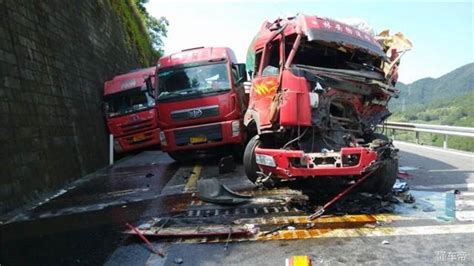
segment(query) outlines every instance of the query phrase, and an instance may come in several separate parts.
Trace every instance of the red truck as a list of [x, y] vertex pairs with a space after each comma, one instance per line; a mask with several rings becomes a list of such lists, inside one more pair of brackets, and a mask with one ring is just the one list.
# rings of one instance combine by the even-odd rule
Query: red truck
[[247, 69], [254, 71], [248, 109], [245, 115], [244, 124], [258, 132], [248, 143], [243, 158], [246, 175], [253, 182], [271, 185], [277, 182], [306, 178], [329, 177], [344, 177], [348, 182], [355, 181], [369, 173], [370, 177], [364, 184], [368, 190], [384, 194], [390, 191], [395, 181], [398, 171], [398, 160], [397, 151], [387, 137], [374, 131], [391, 114], [387, 109], [387, 102], [399, 92], [394, 88], [400, 51], [386, 45], [380, 40], [363, 31], [345, 24], [323, 17], [299, 15], [297, 16], [264, 23], [250, 46], [247, 58]]
[[149, 67], [151, 68], [140, 69], [121, 75], [115, 77], [111, 80], [104, 83], [104, 106], [108, 130], [114, 137], [114, 151], [117, 153], [122, 153], [159, 144], [159, 131], [155, 106], [154, 92], [156, 67]]
[[219, 148], [241, 148], [246, 138], [246, 132], [242, 120], [248, 101], [242, 84], [247, 80], [245, 64], [237, 64], [236, 58], [231, 48], [219, 47], [198, 47], [161, 57], [158, 62], [156, 99], [158, 114], [158, 124], [161, 130], [160, 134], [161, 148], [177, 161], [186, 161], [194, 159], [203, 151], [215, 151]]

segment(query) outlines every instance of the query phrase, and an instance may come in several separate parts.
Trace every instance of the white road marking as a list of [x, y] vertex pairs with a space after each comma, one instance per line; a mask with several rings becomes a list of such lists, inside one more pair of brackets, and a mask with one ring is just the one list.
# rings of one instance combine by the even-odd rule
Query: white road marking
[[462, 183], [460, 184], [450, 184], [436, 185], [432, 185], [428, 186], [420, 185], [410, 186], [412, 189], [417, 190], [424, 190], [443, 189], [447, 190], [462, 189], [467, 189], [474, 188], [474, 184], [472, 183]]
[[427, 170], [427, 172], [434, 173], [440, 172], [445, 173], [449, 173], [447, 172], [452, 173], [462, 173], [466, 172], [466, 170], [460, 169], [436, 169], [434, 170]]
[[[456, 195], [455, 204], [456, 211], [455, 212], [456, 219], [460, 221], [474, 221], [474, 210], [472, 210], [472, 207], [474, 207], [474, 192], [468, 191], [470, 192], [461, 192], [461, 194], [460, 195]], [[469, 210], [464, 210], [465, 208], [469, 208]]]
[[470, 199], [472, 200], [460, 199], [456, 199], [456, 208], [457, 206], [470, 207], [474, 207], [474, 200]]
[[458, 219], [460, 221], [474, 221], [474, 211], [470, 210], [472, 211], [456, 211], [456, 219]]

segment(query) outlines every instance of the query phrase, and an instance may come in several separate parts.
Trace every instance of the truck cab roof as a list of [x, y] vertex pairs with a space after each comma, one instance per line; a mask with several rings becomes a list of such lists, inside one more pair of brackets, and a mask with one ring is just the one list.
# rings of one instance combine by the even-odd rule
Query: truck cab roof
[[199, 47], [195, 48], [187, 49], [174, 53], [161, 57], [158, 62], [158, 68], [165, 68], [182, 65], [190, 63], [198, 62], [209, 61], [229, 60], [232, 62], [237, 62], [234, 53], [230, 48], [226, 47]]
[[278, 19], [273, 22], [265, 21], [262, 25], [257, 35], [254, 40], [251, 48], [255, 50], [261, 49], [273, 34], [284, 26], [287, 26], [284, 30], [284, 35], [288, 36], [299, 33], [303, 33], [307, 37], [308, 41], [320, 41], [332, 43], [332, 42], [340, 44], [345, 47], [362, 49], [376, 56], [385, 57], [386, 55], [378, 41], [370, 34], [361, 30], [338, 21], [323, 17], [299, 14], [295, 16], [282, 19]]
[[145, 83], [146, 78], [150, 76], [154, 76], [156, 71], [156, 67], [145, 68], [136, 70], [123, 74], [116, 76], [111, 80], [105, 82], [104, 87], [104, 96], [133, 88], [140, 87]]

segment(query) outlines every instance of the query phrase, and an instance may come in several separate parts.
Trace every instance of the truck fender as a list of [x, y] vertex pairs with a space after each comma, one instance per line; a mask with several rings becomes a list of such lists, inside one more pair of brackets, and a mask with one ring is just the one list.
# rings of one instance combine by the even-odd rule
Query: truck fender
[[258, 135], [259, 134], [261, 133], [260, 124], [259, 114], [255, 110], [249, 109], [248, 108], [245, 114], [243, 122], [246, 128], [250, 127], [253, 121], [256, 127]]

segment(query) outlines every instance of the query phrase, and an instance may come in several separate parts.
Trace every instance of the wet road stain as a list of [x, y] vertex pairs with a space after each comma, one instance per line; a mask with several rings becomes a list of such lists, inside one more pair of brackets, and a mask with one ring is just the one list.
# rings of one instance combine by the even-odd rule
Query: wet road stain
[[111, 253], [127, 239], [122, 233], [125, 222], [139, 222], [143, 219], [172, 211], [165, 206], [167, 200], [159, 197], [161, 191], [177, 170], [179, 166], [166, 158], [163, 163], [122, 167], [118, 165], [113, 168], [100, 172], [95, 176], [84, 182], [79, 182], [79, 186], [20, 216], [17, 221], [0, 226], [1, 243], [0, 256], [1, 265], [24, 265], [33, 263], [37, 265], [76, 264], [103, 264]]

